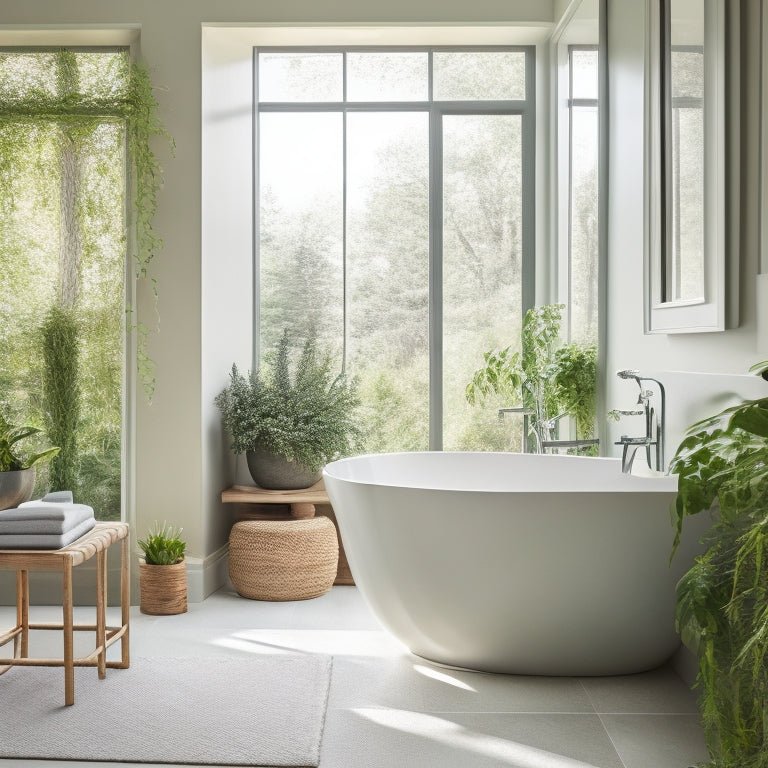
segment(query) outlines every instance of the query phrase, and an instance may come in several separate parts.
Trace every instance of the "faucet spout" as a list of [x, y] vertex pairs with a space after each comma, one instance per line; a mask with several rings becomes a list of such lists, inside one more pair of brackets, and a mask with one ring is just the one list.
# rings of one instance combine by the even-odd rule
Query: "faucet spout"
[[641, 447], [645, 447], [647, 460], [650, 468], [651, 464], [650, 448], [652, 441], [645, 437], [633, 437], [623, 436], [614, 444], [623, 446], [622, 457], [622, 472], [626, 474], [630, 474], [637, 450]]

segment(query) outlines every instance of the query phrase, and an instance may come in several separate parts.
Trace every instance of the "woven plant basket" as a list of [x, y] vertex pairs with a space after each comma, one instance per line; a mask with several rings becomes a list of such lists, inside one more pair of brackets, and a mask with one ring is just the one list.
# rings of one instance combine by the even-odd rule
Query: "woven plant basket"
[[338, 562], [338, 538], [334, 524], [325, 516], [304, 519], [240, 521], [233, 526], [229, 541], [229, 573], [233, 586], [240, 595], [247, 598], [270, 601], [302, 600], [319, 596], [329, 591], [336, 577]]
[[172, 565], [149, 565], [140, 559], [139, 565], [140, 587], [140, 611], [145, 614], [160, 615], [172, 615], [187, 612], [187, 579], [186, 564], [184, 560]]

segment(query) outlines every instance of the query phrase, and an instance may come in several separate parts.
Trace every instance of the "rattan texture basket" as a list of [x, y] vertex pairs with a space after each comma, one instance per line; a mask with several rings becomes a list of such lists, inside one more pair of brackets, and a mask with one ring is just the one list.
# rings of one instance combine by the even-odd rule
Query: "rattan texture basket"
[[145, 614], [158, 615], [173, 615], [187, 612], [187, 583], [186, 562], [182, 561], [171, 565], [148, 565], [143, 561], [139, 561], [140, 573], [140, 611]]
[[338, 561], [338, 539], [335, 526], [329, 518], [323, 516], [304, 519], [282, 520], [253, 520], [234, 523], [229, 540], [229, 573], [233, 586], [241, 596], [252, 599], [271, 601], [302, 600], [319, 596], [329, 591], [336, 577]]

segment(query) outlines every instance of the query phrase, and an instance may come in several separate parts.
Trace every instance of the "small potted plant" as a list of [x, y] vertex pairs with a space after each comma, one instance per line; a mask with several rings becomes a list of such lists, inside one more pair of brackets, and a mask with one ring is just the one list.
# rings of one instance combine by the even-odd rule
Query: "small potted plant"
[[35, 465], [42, 460], [52, 457], [59, 451], [59, 447], [51, 447], [37, 453], [26, 453], [19, 450], [18, 442], [41, 432], [39, 428], [28, 425], [16, 426], [0, 414], [0, 509], [12, 508], [30, 499], [33, 492], [36, 475]]
[[157, 615], [169, 615], [187, 612], [187, 579], [185, 557], [186, 544], [181, 537], [182, 529], [169, 526], [164, 522], [162, 526], [156, 523], [145, 538], [137, 542], [144, 555], [139, 563], [140, 571], [140, 609], [143, 613]]
[[281, 337], [274, 355], [267, 359], [268, 365], [245, 378], [233, 364], [229, 384], [217, 397], [215, 402], [221, 411], [224, 425], [233, 438], [231, 448], [235, 454], [245, 453], [250, 472], [256, 484], [262, 488], [290, 490], [309, 487], [319, 481], [323, 465], [335, 458], [353, 453], [358, 447], [361, 434], [353, 415], [358, 403], [355, 383], [348, 380], [343, 374], [333, 375], [330, 356], [319, 357], [313, 336], [305, 343], [291, 378], [289, 367], [290, 344], [287, 332]]

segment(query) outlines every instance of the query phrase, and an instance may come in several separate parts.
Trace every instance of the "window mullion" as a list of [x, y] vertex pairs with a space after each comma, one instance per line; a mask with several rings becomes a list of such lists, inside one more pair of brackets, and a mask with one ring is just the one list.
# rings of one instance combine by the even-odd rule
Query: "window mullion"
[[442, 112], [432, 104], [429, 113], [429, 300], [429, 343], [430, 347], [429, 362], [430, 369], [429, 382], [430, 395], [429, 400], [429, 450], [442, 450], [443, 446], [443, 249], [443, 153]]
[[341, 359], [342, 372], [346, 372], [348, 341], [348, 302], [347, 279], [347, 173], [348, 169], [347, 156], [347, 111], [346, 107], [347, 97], [347, 52], [342, 50], [342, 98], [345, 106], [342, 110], [342, 236], [342, 351]]

